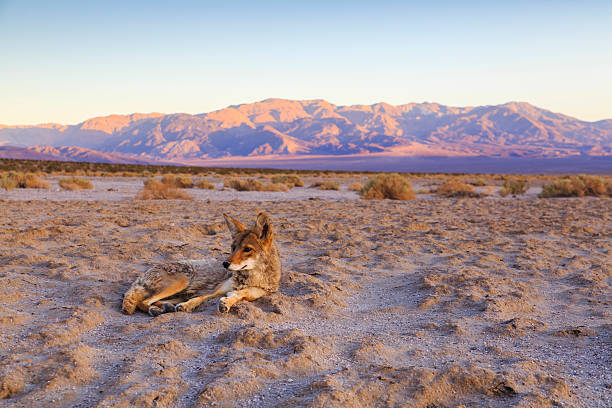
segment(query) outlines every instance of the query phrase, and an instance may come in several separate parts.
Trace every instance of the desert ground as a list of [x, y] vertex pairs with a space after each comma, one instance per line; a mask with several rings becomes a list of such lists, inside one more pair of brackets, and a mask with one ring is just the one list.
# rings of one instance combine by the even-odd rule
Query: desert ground
[[[344, 186], [338, 192], [304, 188], [278, 193], [197, 190], [193, 201], [145, 201], [132, 198], [143, 182], [138, 179], [93, 179], [94, 190], [67, 191], [35, 189], [0, 190], [0, 407], [474, 407], [612, 407], [612, 198], [537, 199], [533, 188], [525, 197], [452, 199], [424, 196], [409, 201], [363, 200]], [[249, 225], [263, 209], [271, 218], [284, 265], [280, 292], [249, 303], [240, 303], [225, 315], [218, 314], [215, 300], [208, 301], [193, 313], [170, 313], [154, 318], [141, 313], [127, 316], [121, 313], [122, 296], [134, 279], [152, 264], [169, 260], [214, 258], [220, 265], [230, 250], [230, 235], [221, 219], [224, 211]]]

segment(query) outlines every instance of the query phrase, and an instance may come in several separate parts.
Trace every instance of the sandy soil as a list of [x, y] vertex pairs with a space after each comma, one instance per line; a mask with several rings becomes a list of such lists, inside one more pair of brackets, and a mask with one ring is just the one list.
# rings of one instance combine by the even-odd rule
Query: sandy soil
[[[0, 200], [0, 407], [181, 407], [204, 406], [251, 407], [460, 407], [612, 407], [612, 199], [520, 199], [421, 199], [405, 202], [348, 200], [232, 201], [38, 201]], [[218, 315], [215, 301], [207, 302], [194, 313], [175, 313], [153, 318], [143, 314], [123, 315], [120, 310], [122, 295], [135, 277], [153, 263], [173, 259], [224, 258], [229, 251], [229, 234], [222, 223], [222, 211], [250, 223], [259, 209], [267, 211], [275, 225], [285, 271], [280, 292], [252, 303], [240, 304], [227, 315]]]

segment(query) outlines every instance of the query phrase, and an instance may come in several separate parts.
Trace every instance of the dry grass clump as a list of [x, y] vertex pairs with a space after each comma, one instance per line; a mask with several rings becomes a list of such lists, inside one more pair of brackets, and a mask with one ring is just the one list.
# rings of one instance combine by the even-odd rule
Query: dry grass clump
[[300, 177], [296, 175], [284, 175], [280, 176], [275, 176], [271, 178], [271, 183], [278, 183], [287, 185], [289, 188], [298, 187], [304, 187], [304, 183]]
[[357, 192], [360, 191], [363, 186], [362, 183], [355, 181], [348, 185], [348, 190], [351, 191]]
[[506, 178], [501, 189], [497, 192], [501, 195], [499, 196], [505, 197], [509, 195], [515, 196], [518, 195], [522, 195], [526, 193], [528, 189], [527, 180], [523, 179], [514, 179]]
[[482, 187], [487, 185], [487, 182], [483, 179], [485, 178], [478, 178], [478, 179], [470, 181], [467, 183], [473, 185], [473, 186]]
[[584, 175], [568, 176], [563, 177], [543, 186], [542, 192], [538, 196], [542, 198], [557, 197], [577, 197], [590, 196], [603, 197], [608, 196], [612, 197], [612, 181], [596, 176]]
[[88, 180], [76, 177], [72, 176], [74, 177], [60, 179], [58, 183], [61, 188], [65, 190], [76, 190], [93, 189], [93, 184]]
[[194, 184], [192, 178], [188, 175], [179, 175], [167, 174], [162, 176], [162, 182], [172, 188], [193, 188]]
[[141, 200], [156, 200], [167, 199], [188, 200], [192, 200], [193, 197], [181, 189], [173, 187], [168, 184], [156, 179], [149, 179], [144, 182], [144, 188], [137, 194], [135, 198]]
[[360, 190], [359, 193], [364, 199], [381, 199], [406, 200], [417, 198], [410, 182], [398, 174], [378, 174], [375, 178], [368, 180]]
[[0, 175], [0, 186], [7, 190], [11, 190], [15, 188], [30, 188], [49, 189], [51, 184], [45, 180], [32, 173], [8, 172]]
[[436, 192], [438, 195], [446, 197], [479, 197], [482, 195], [475, 191], [474, 186], [467, 184], [455, 179], [449, 179], [439, 186]]
[[340, 189], [340, 186], [338, 182], [330, 180], [326, 181], [317, 181], [312, 183], [309, 187], [310, 188], [318, 188], [321, 190], [336, 190], [336, 191]]
[[200, 179], [195, 183], [195, 187], [202, 189], [207, 189], [211, 190], [215, 189], [215, 187], [209, 180], [205, 179]]
[[224, 186], [232, 188], [238, 191], [258, 191], [277, 192], [281, 192], [288, 191], [287, 185], [279, 183], [275, 183], [265, 184], [258, 180], [253, 178], [249, 179], [232, 178], [224, 180]]

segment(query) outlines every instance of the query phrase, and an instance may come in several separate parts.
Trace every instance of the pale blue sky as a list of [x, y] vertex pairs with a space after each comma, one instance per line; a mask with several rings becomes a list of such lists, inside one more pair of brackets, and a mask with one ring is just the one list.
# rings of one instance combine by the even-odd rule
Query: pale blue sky
[[323, 98], [338, 105], [383, 102], [397, 104], [428, 101], [457, 106], [495, 104], [518, 100], [587, 120], [612, 118], [612, 1], [459, 1], [375, 1], [259, 1], [232, 2], [170, 1], [0, 1], [0, 124], [76, 123], [94, 116], [132, 112], [199, 113], [272, 97], [295, 99]]

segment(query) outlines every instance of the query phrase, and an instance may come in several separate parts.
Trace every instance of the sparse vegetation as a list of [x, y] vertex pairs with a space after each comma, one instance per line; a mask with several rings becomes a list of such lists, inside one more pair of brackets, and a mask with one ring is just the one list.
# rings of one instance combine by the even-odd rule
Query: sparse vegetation
[[487, 185], [486, 181], [482, 178], [478, 178], [478, 179], [467, 182], [470, 184], [477, 187], [482, 187]]
[[155, 179], [149, 179], [144, 182], [144, 188], [136, 195], [136, 199], [143, 200], [156, 200], [167, 199], [188, 200], [192, 200], [193, 197], [181, 189], [172, 186], [162, 181]]
[[217, 175], [222, 176], [247, 175], [253, 177], [257, 175], [275, 176], [282, 175], [302, 175], [328, 177], [354, 176], [356, 174], [373, 174], [369, 171], [355, 172], [338, 170], [334, 171], [324, 171], [285, 169], [239, 168], [157, 165], [105, 163], [73, 162], [15, 159], [0, 159], [0, 171], [14, 171], [34, 173], [40, 172], [53, 175], [77, 175], [93, 177], [119, 177], [123, 176], [138, 177], [150, 177], [156, 175], [160, 176], [166, 174], [179, 174], [195, 176]]
[[348, 189], [350, 191], [359, 192], [363, 186], [362, 183], [356, 181], [349, 184]]
[[336, 181], [329, 180], [325, 181], [317, 181], [313, 183], [308, 187], [313, 188], [317, 188], [321, 190], [336, 190], [336, 191], [340, 189], [340, 184]]
[[414, 199], [416, 195], [409, 181], [398, 174], [379, 174], [374, 178], [367, 181], [364, 186], [360, 189], [359, 194], [365, 199], [381, 199], [404, 200]]
[[60, 179], [58, 183], [61, 188], [65, 190], [76, 190], [93, 189], [93, 184], [88, 180], [72, 176], [74, 177]]
[[202, 189], [207, 189], [211, 190], [215, 189], [215, 187], [209, 180], [205, 179], [200, 179], [195, 183], [195, 187]]
[[289, 188], [298, 187], [304, 187], [304, 183], [300, 177], [296, 175], [292, 174], [293, 175], [289, 175], [275, 176], [271, 178], [271, 183], [279, 183], [287, 185]]
[[598, 176], [584, 175], [568, 176], [563, 177], [543, 186], [542, 192], [538, 196], [542, 198], [557, 197], [577, 197], [590, 196], [603, 197], [607, 196], [612, 197], [612, 181], [604, 179]]
[[194, 184], [192, 178], [188, 175], [182, 175], [166, 174], [162, 176], [162, 182], [172, 188], [193, 188]]
[[439, 186], [436, 192], [439, 195], [445, 197], [479, 197], [482, 195], [475, 191], [474, 186], [462, 182], [456, 179], [449, 179]]
[[506, 178], [501, 189], [498, 192], [500, 196], [505, 197], [509, 195], [515, 196], [518, 195], [522, 195], [527, 192], [528, 188], [527, 180], [523, 179], [510, 178]]
[[49, 189], [51, 185], [47, 181], [41, 178], [34, 174], [30, 173], [25, 174], [20, 172], [8, 172], [0, 175], [0, 186], [6, 190], [11, 190], [15, 188], [30, 188]]
[[264, 184], [264, 183], [256, 179], [249, 179], [231, 178], [224, 181], [224, 186], [232, 188], [238, 191], [258, 191], [277, 192], [281, 192], [288, 191], [288, 188], [285, 184], [277, 183]]

